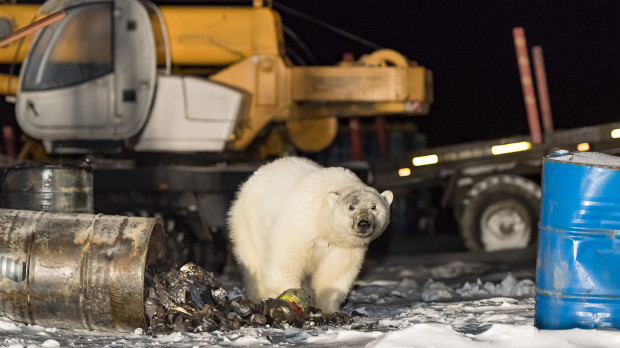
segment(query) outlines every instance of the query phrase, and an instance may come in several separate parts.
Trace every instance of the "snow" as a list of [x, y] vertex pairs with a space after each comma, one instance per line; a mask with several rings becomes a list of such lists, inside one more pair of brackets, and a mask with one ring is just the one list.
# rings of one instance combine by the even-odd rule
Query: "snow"
[[592, 165], [597, 166], [616, 167], [620, 167], [620, 157], [610, 155], [602, 153], [592, 152], [569, 152], [565, 150], [556, 151], [556, 152], [550, 156], [554, 161], [558, 161], [569, 162], [577, 164]]
[[[355, 316], [352, 324], [304, 330], [290, 326], [280, 330], [268, 327], [242, 329], [230, 332], [192, 333], [176, 333], [166, 336], [150, 337], [141, 328], [127, 334], [43, 327], [14, 322], [6, 318], [0, 318], [0, 347], [22, 348], [31, 347], [126, 347], [253, 347], [260, 346], [363, 347], [471, 347], [475, 348], [498, 347], [620, 347], [620, 330], [539, 330], [533, 326], [534, 309], [533, 284], [535, 261], [535, 250], [515, 252], [438, 254], [391, 257], [365, 268], [342, 310], [347, 313], [356, 312], [367, 316]], [[221, 275], [220, 279], [232, 297], [240, 292], [238, 277]]]
[[322, 335], [316, 336], [311, 336], [306, 339], [306, 342], [312, 344], [329, 344], [337, 342], [350, 342], [348, 343], [365, 341], [379, 337], [383, 335], [381, 332], [366, 332], [347, 330], [341, 330], [337, 331], [331, 330]]
[[516, 325], [494, 324], [486, 332], [476, 335], [467, 334], [458, 332], [448, 325], [442, 324], [418, 324], [402, 330], [387, 333], [366, 345], [367, 348], [430, 347], [488, 348], [528, 347], [532, 348], [541, 347], [567, 348], [578, 347], [617, 347], [620, 342], [620, 336], [617, 332], [575, 329], [554, 331], [544, 330], [537, 330], [534, 326], [524, 325]]

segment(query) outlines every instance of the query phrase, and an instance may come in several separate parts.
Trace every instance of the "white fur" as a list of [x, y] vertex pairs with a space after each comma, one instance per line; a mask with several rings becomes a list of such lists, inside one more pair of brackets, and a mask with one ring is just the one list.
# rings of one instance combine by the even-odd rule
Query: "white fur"
[[[233, 250], [241, 269], [248, 298], [255, 300], [277, 296], [286, 289], [309, 286], [316, 297], [315, 305], [327, 313], [338, 311], [362, 265], [368, 243], [382, 233], [389, 221], [389, 206], [393, 197], [390, 190], [380, 194], [360, 181], [355, 174], [345, 168], [324, 168], [308, 159], [289, 157], [277, 160], [260, 168], [242, 185], [230, 210], [228, 220]], [[372, 222], [371, 232], [358, 232], [361, 220]]]

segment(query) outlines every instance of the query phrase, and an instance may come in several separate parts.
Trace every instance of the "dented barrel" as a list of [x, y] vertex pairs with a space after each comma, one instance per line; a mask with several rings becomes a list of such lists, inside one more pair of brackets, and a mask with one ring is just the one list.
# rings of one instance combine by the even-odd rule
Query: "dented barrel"
[[620, 277], [617, 269], [620, 264], [620, 158], [598, 153], [571, 153], [560, 151], [545, 158], [543, 168], [542, 196], [536, 278], [535, 326], [541, 329], [598, 328], [620, 328]]
[[17, 321], [51, 327], [111, 331], [131, 332], [137, 328], [146, 326], [143, 300], [145, 267], [164, 257], [164, 230], [162, 220], [153, 218], [58, 213], [0, 209], [0, 315]]

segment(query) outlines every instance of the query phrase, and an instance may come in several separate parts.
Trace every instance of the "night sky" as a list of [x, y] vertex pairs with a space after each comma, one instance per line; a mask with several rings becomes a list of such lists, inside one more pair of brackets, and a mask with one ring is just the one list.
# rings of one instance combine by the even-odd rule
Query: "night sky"
[[[620, 120], [620, 1], [541, 1], [471, 0], [465, 1], [431, 0], [425, 1], [403, 0], [382, 1], [342, 0], [335, 1], [325, 0], [306, 1], [278, 0], [273, 7], [282, 15], [283, 23], [303, 40], [315, 56], [317, 64], [330, 65], [339, 61], [344, 52], [352, 52], [356, 57], [375, 50], [303, 20], [287, 11], [279, 3], [355, 34], [382, 47], [394, 49], [433, 71], [435, 100], [429, 115], [419, 119], [418, 124], [423, 132], [429, 134], [429, 145], [439, 145], [456, 142], [495, 138], [517, 134], [527, 134], [528, 130], [512, 35], [513, 27], [520, 26], [524, 28], [529, 48], [538, 44], [543, 48], [555, 128], [567, 128]], [[287, 37], [287, 43], [299, 53], [304, 53]]]

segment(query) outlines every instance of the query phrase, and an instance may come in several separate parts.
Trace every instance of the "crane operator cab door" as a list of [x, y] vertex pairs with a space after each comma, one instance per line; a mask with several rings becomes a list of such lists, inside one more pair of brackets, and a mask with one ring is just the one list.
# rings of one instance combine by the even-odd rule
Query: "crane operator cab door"
[[152, 105], [156, 83], [156, 52], [149, 14], [140, 1], [126, 0], [84, 2], [77, 0], [64, 7], [67, 17], [41, 30], [34, 39], [29, 54], [22, 67], [18, 89], [16, 109], [17, 121], [24, 132], [35, 138], [42, 139], [48, 152], [59, 153], [107, 152], [120, 150], [125, 140], [137, 135], [145, 125]]

